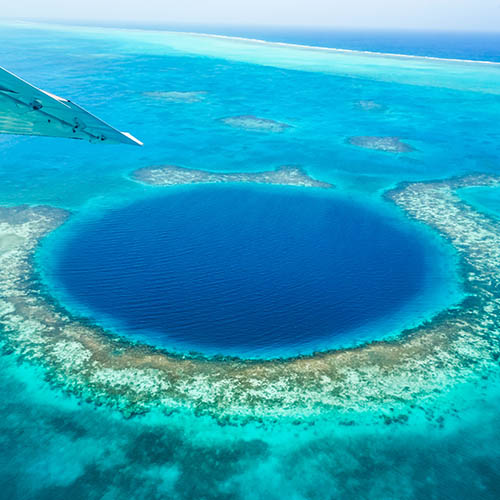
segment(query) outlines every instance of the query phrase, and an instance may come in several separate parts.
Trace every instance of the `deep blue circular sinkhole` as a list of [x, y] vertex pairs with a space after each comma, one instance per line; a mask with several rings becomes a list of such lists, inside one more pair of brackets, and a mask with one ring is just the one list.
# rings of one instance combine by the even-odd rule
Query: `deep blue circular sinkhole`
[[355, 202], [316, 190], [236, 185], [217, 185], [177, 189], [163, 195], [142, 200], [75, 223], [53, 252], [50, 279], [73, 310], [91, 316], [98, 322], [154, 344], [177, 350], [250, 356], [278, 356], [310, 352], [316, 348], [351, 342], [349, 336], [363, 327], [398, 310], [423, 289], [426, 271], [425, 246], [422, 239], [390, 219]]

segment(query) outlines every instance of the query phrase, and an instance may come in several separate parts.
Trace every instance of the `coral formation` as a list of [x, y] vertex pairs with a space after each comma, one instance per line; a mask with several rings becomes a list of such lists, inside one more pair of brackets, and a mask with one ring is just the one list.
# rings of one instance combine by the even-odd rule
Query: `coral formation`
[[225, 124], [233, 127], [246, 129], [249, 130], [272, 132], [282, 132], [288, 128], [290, 128], [290, 125], [269, 119], [262, 118], [251, 115], [241, 115], [232, 117], [222, 118], [221, 121]]
[[356, 136], [348, 139], [349, 144], [363, 148], [381, 151], [397, 153], [405, 153], [414, 151], [413, 147], [403, 142], [397, 137], [388, 137], [366, 136]]
[[253, 361], [231, 358], [211, 358], [176, 356], [148, 346], [124, 340], [84, 321], [70, 316], [42, 292], [32, 269], [33, 256], [40, 239], [67, 220], [68, 212], [48, 207], [5, 207], [0, 209], [0, 323], [5, 349], [25, 359], [44, 365], [52, 382], [99, 404], [110, 404], [130, 415], [157, 406], [168, 412], [179, 409], [210, 414], [219, 419], [260, 419], [284, 417], [295, 419], [323, 415], [351, 423], [368, 413], [382, 417], [384, 422], [404, 422], [412, 411], [423, 410], [427, 418], [439, 418], [428, 410], [435, 399], [462, 383], [488, 376], [498, 366], [500, 325], [500, 224], [463, 202], [455, 192], [462, 187], [500, 185], [500, 177], [475, 175], [450, 180], [404, 184], [387, 193], [386, 197], [406, 212], [408, 216], [433, 228], [454, 245], [461, 259], [462, 272], [468, 296], [460, 306], [443, 312], [431, 321], [390, 341], [377, 342], [352, 349], [326, 352], [284, 360]]
[[235, 172], [231, 173], [221, 172], [215, 172], [192, 169], [171, 165], [159, 166], [142, 168], [137, 170], [133, 173], [133, 178], [138, 181], [148, 184], [160, 186], [165, 186], [183, 184], [206, 183], [240, 182], [266, 184], [273, 184], [293, 186], [309, 187], [332, 188], [332, 184], [316, 180], [311, 177], [300, 168], [293, 166], [281, 166], [275, 170], [262, 172]]

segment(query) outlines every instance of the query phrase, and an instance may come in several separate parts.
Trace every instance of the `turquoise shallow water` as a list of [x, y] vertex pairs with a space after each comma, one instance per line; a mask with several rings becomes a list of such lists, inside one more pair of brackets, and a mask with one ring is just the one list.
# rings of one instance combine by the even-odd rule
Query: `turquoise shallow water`
[[[341, 54], [183, 35], [87, 29], [0, 26], [2, 65], [45, 89], [72, 98], [106, 120], [144, 140], [145, 148], [100, 147], [65, 140], [0, 137], [0, 198], [4, 204], [44, 203], [71, 209], [77, 219], [105, 213], [109, 209], [158, 194], [158, 190], [130, 181], [134, 168], [166, 163], [218, 171], [261, 171], [288, 164], [301, 165], [309, 174], [336, 185], [337, 195], [356, 200], [407, 227], [401, 213], [381, 198], [382, 192], [401, 181], [443, 178], [475, 171], [498, 174], [500, 153], [499, 111], [500, 66]], [[494, 380], [464, 386], [445, 397], [456, 410], [439, 425], [417, 417], [404, 424], [366, 424], [363, 419], [342, 427], [319, 418], [298, 426], [278, 421], [271, 425], [220, 426], [213, 420], [179, 413], [171, 416], [151, 414], [129, 420], [105, 407], [96, 408], [47, 386], [42, 370], [17, 363], [11, 355], [0, 358], [2, 443], [0, 482], [6, 498], [283, 498], [306, 499], [343, 498], [398, 499], [459, 498], [499, 498], [498, 387]], [[416, 150], [405, 155], [366, 150], [347, 144], [348, 136], [397, 135]], [[247, 113], [291, 124], [291, 128], [276, 134], [237, 129], [226, 126], [218, 119]], [[197, 103], [162, 102], [144, 92], [185, 91], [205, 92]], [[421, 228], [446, 260], [441, 277], [449, 283], [456, 279], [452, 252], [434, 234]], [[52, 245], [72, 231], [70, 225], [54, 233]], [[51, 245], [47, 243], [36, 262], [41, 267]], [[437, 294], [440, 301], [453, 301], [453, 295]], [[372, 101], [379, 106], [366, 108], [359, 101]], [[494, 191], [484, 190], [485, 196], [495, 201]]]
[[460, 195], [466, 202], [472, 205], [482, 212], [486, 213], [490, 216], [496, 218], [500, 218], [500, 189], [496, 188], [469, 188], [461, 191]]
[[490, 387], [487, 404], [470, 386], [451, 396], [465, 404], [459, 419], [449, 420], [443, 429], [420, 420], [409, 426], [337, 426], [323, 420], [310, 427], [281, 424], [267, 430], [250, 424], [243, 428], [218, 425], [205, 418], [190, 419], [175, 415], [168, 418], [155, 414], [128, 420], [103, 408], [97, 408], [60, 394], [42, 381], [43, 373], [25, 365], [19, 366], [9, 357], [2, 357], [0, 365], [4, 379], [1, 389], [1, 440], [4, 451], [0, 459], [2, 471], [0, 483], [6, 498], [66, 499], [135, 498], [223, 499], [244, 498], [380, 498], [409, 499], [498, 498], [499, 487], [497, 443], [498, 427], [498, 388]]

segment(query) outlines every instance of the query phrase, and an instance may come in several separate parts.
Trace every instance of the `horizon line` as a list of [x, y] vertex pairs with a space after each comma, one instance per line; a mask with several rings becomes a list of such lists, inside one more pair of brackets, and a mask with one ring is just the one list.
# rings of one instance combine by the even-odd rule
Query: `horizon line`
[[154, 27], [183, 26], [228, 27], [269, 28], [308, 29], [324, 30], [355, 31], [394, 32], [400, 33], [405, 32], [451, 34], [469, 34], [500, 35], [500, 30], [473, 28], [444, 28], [408, 27], [380, 26], [376, 27], [364, 25], [306, 24], [282, 24], [260, 23], [256, 22], [244, 23], [237, 21], [171, 21], [143, 20], [139, 21], [128, 19], [116, 19], [112, 20], [102, 19], [87, 19], [40, 17], [33, 18], [29, 17], [4, 17], [0, 16], [0, 21], [45, 23], [54, 24], [65, 24], [94, 27], [98, 26], [119, 28], [125, 25], [139, 29], [149, 26]]

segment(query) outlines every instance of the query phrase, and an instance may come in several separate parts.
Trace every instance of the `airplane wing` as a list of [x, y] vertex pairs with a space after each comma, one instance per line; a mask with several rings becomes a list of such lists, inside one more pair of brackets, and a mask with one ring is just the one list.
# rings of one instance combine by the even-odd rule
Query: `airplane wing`
[[143, 146], [141, 142], [128, 133], [119, 131], [72, 102], [37, 88], [13, 74], [0, 67], [0, 133], [60, 137], [87, 140], [94, 143], [121, 143]]

